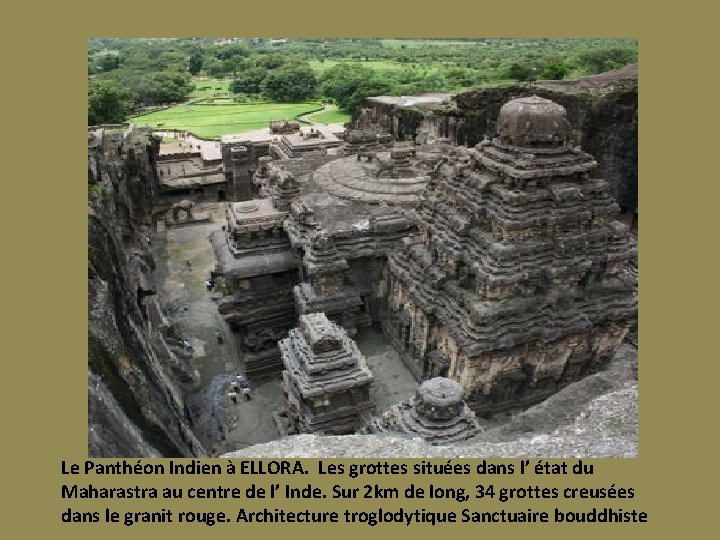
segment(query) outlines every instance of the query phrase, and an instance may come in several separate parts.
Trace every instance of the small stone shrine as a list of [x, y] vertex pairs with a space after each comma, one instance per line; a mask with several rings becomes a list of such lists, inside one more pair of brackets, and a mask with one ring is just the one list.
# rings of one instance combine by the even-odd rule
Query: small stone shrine
[[315, 128], [309, 128], [305, 130], [284, 134], [277, 141], [273, 141], [270, 145], [269, 151], [271, 156], [277, 159], [290, 159], [297, 158], [312, 154], [323, 153], [328, 153], [331, 149], [335, 149], [341, 146], [344, 142], [327, 126], [322, 126]]
[[463, 399], [463, 393], [459, 384], [451, 379], [436, 377], [422, 383], [413, 399], [399, 403], [382, 415], [372, 420], [363, 430], [367, 433], [376, 433], [397, 432], [420, 437], [434, 445], [448, 444], [469, 439], [482, 431], [475, 416]]
[[285, 367], [282, 378], [282, 386], [285, 397], [285, 410], [276, 416], [281, 434], [309, 433], [338, 435], [354, 433], [363, 423], [374, 407], [370, 400], [369, 391], [373, 376], [355, 343], [342, 328], [332, 322], [322, 313], [299, 316], [299, 327], [290, 330], [287, 338], [280, 341], [279, 345]]

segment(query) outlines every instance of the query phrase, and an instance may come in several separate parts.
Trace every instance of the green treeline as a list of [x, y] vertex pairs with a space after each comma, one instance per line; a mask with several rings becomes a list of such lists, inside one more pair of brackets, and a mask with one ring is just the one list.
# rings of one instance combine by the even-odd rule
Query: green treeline
[[[603, 72], [637, 61], [637, 41], [624, 39], [244, 39], [103, 39], [88, 40], [88, 120], [90, 124], [123, 121], [134, 111], [190, 99], [203, 100], [220, 96], [228, 102], [249, 103], [261, 100], [292, 102], [320, 99], [336, 103], [342, 111], [351, 112], [364, 97], [381, 94], [409, 95], [427, 92], [456, 92], [479, 86], [539, 79], [562, 79]], [[219, 88], [209, 89], [207, 80], [227, 82]]]

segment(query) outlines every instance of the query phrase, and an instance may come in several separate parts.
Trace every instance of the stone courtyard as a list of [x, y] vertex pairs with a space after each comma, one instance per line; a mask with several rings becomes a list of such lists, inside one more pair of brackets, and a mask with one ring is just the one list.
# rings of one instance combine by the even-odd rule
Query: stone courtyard
[[[279, 436], [270, 411], [277, 409], [283, 403], [279, 377], [267, 375], [249, 379], [252, 399], [248, 402], [240, 398], [235, 405], [227, 396], [230, 385], [236, 374], [246, 372], [243, 358], [238, 352], [236, 338], [218, 312], [217, 302], [222, 293], [208, 291], [204, 282], [215, 265], [215, 258], [208, 237], [223, 219], [224, 206], [220, 203], [204, 203], [201, 210], [211, 212], [212, 222], [171, 228], [161, 232], [152, 232], [149, 237], [152, 252], [158, 262], [156, 274], [166, 305], [167, 317], [178, 324], [183, 335], [192, 345], [192, 364], [199, 374], [199, 387], [187, 396], [187, 401], [195, 432], [215, 455], [274, 440]], [[356, 337], [357, 346], [365, 356], [375, 378], [370, 390], [371, 398], [379, 410], [384, 410], [396, 403], [412, 396], [417, 388], [417, 383], [378, 326], [372, 326], [362, 329]], [[219, 328], [225, 337], [222, 345], [218, 343], [214, 333]]]

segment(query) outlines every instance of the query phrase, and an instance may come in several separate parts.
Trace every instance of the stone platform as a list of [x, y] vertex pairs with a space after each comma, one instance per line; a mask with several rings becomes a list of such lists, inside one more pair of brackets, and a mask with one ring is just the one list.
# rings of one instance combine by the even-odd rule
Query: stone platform
[[[372, 203], [384, 202], [389, 204], [402, 203], [418, 203], [430, 177], [425, 174], [395, 178], [390, 176], [382, 175], [377, 161], [360, 161], [354, 156], [344, 158], [339, 159], [322, 166], [314, 173], [313, 177], [317, 185], [329, 193], [345, 199], [357, 200]], [[389, 152], [380, 154], [389, 157]]]

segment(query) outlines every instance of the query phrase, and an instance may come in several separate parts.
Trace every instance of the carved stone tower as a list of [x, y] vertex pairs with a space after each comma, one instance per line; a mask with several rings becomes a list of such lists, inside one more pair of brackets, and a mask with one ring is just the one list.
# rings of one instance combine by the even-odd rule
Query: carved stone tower
[[461, 385], [471, 407], [477, 412], [491, 411], [538, 401], [567, 384], [602, 368], [613, 355], [638, 313], [633, 285], [619, 271], [637, 252], [625, 226], [611, 217], [620, 210], [608, 192], [607, 182], [589, 176], [597, 164], [591, 156], [572, 145], [572, 130], [563, 107], [551, 101], [534, 96], [510, 101], [500, 109], [496, 137], [448, 158], [436, 168], [417, 214], [418, 237], [388, 259], [389, 302], [386, 326], [407, 364], [420, 379], [444, 371]]

